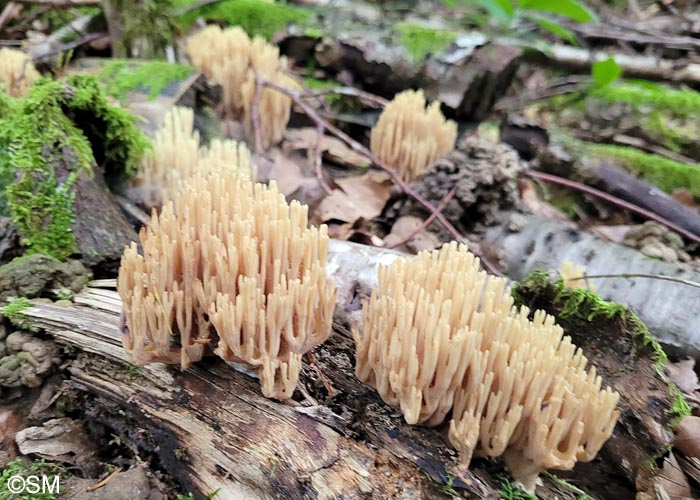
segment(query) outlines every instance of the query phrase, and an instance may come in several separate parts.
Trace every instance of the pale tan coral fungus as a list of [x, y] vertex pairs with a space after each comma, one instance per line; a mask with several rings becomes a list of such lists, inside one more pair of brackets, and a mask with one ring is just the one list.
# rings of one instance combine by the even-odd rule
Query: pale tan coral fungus
[[219, 337], [214, 352], [225, 360], [244, 362], [257, 368], [264, 396], [285, 399], [291, 397], [298, 379], [302, 354], [324, 341], [329, 336], [336, 291], [323, 272], [328, 240], [326, 228], [307, 227], [308, 207], [295, 202], [288, 204], [273, 182], [267, 187], [236, 175], [213, 174], [206, 177], [198, 175], [163, 208], [161, 215], [154, 212], [151, 226], [140, 231], [143, 257], [134, 242], [124, 253], [118, 279], [118, 289], [124, 304], [129, 332], [123, 339], [124, 347], [137, 365], [152, 362], [180, 363], [183, 370], [203, 356], [212, 328]]
[[433, 252], [422, 252], [412, 260], [402, 259], [379, 270], [379, 286], [363, 306], [363, 332], [353, 329], [357, 350], [356, 376], [375, 387], [387, 403], [401, 408], [408, 424], [439, 425], [451, 411], [449, 439], [460, 453], [460, 461], [468, 465], [473, 454], [484, 456], [503, 455], [515, 478], [532, 491], [539, 473], [547, 468], [572, 469], [576, 461], [591, 461], [611, 434], [619, 413], [614, 409], [620, 396], [609, 388], [601, 390], [601, 380], [594, 368], [586, 369], [587, 360], [550, 316], [538, 310], [530, 322], [527, 308], [516, 309], [504, 279], [487, 276], [479, 270], [479, 262], [464, 246], [453, 243]]
[[33, 84], [40, 76], [34, 65], [30, 56], [23, 51], [8, 48], [0, 49], [0, 85], [11, 97], [24, 97]]
[[194, 113], [192, 109], [183, 107], [173, 107], [165, 116], [163, 123], [155, 135], [153, 142], [153, 149], [147, 152], [133, 181], [134, 189], [141, 192], [139, 196], [147, 208], [160, 208], [167, 201], [173, 198], [186, 182], [196, 174], [205, 175], [214, 172], [234, 174], [249, 178], [255, 176], [255, 170], [250, 161], [250, 155], [245, 145], [234, 141], [213, 139], [208, 146], [201, 146], [198, 132], [194, 130]]
[[570, 261], [567, 260], [562, 263], [559, 272], [565, 286], [571, 288], [580, 288], [589, 290], [595, 292], [597, 289], [596, 285], [584, 278], [585, 273], [583, 268]]
[[403, 179], [407, 181], [412, 181], [422, 174], [427, 166], [448, 153], [454, 148], [457, 132], [456, 122], [445, 119], [440, 110], [440, 104], [437, 100], [426, 108], [426, 101], [422, 90], [407, 90], [396, 95], [383, 111], [371, 132], [370, 143], [370, 150], [383, 161], [396, 168]]
[[[215, 26], [210, 26], [187, 39], [186, 51], [195, 67], [222, 87], [222, 104], [225, 111], [232, 118], [243, 117], [247, 139], [253, 141], [252, 106], [255, 93], [255, 73], [269, 81], [290, 90], [300, 89], [300, 85], [284, 72], [288, 64], [286, 57], [280, 57], [278, 48], [267, 43], [264, 39], [257, 37], [251, 40], [245, 32], [238, 27], [223, 29]], [[291, 99], [283, 94], [272, 89], [266, 88], [261, 91], [259, 107], [261, 145], [267, 149], [281, 140], [290, 116], [291, 108]]]

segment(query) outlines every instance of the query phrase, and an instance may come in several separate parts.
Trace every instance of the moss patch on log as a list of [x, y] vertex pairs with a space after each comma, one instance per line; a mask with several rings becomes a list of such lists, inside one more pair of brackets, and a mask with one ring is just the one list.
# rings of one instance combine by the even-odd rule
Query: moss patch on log
[[76, 241], [71, 229], [74, 219], [72, 208], [75, 197], [73, 186], [81, 174], [92, 175], [95, 164], [103, 167], [106, 173], [117, 178], [119, 172], [126, 174], [135, 172], [148, 143], [134, 123], [134, 118], [124, 110], [110, 105], [95, 78], [75, 75], [61, 81], [44, 78], [38, 81], [25, 98], [15, 100], [4, 97], [1, 104], [5, 109], [0, 118], [0, 178], [13, 179], [6, 188], [7, 204], [10, 215], [29, 253], [42, 253], [63, 260], [77, 250]]
[[[276, 32], [284, 28], [289, 24], [298, 24], [303, 25], [311, 16], [311, 11], [306, 9], [290, 5], [262, 0], [225, 0], [220, 2], [212, 3], [196, 8], [179, 16], [176, 20], [183, 30], [190, 27], [198, 17], [213, 20], [221, 20], [232, 26], [240, 26], [251, 36], [261, 36], [269, 40]], [[193, 2], [188, 0], [177, 2], [180, 7], [185, 7]]]
[[685, 188], [693, 195], [700, 196], [700, 166], [692, 164], [679, 162], [656, 154], [646, 153], [632, 147], [603, 144], [587, 144], [584, 149], [589, 153], [600, 158], [611, 160], [633, 173], [642, 177], [666, 192], [670, 193], [676, 188]]
[[606, 331], [611, 334], [611, 325], [619, 324], [615, 329], [631, 338], [634, 348], [630, 354], [635, 357], [650, 356], [655, 372], [668, 386], [668, 391], [672, 404], [666, 411], [674, 423], [690, 414], [690, 407], [676, 385], [665, 377], [663, 369], [668, 360], [667, 356], [662, 347], [635, 313], [629, 308], [613, 302], [604, 300], [596, 293], [587, 289], [566, 287], [561, 277], [553, 282], [546, 271], [534, 271], [513, 289], [513, 295], [517, 304], [530, 307], [542, 305], [543, 299], [550, 302], [550, 307], [546, 308], [547, 312], [554, 315], [568, 334], [575, 338], [574, 333], [586, 329], [581, 327], [582, 321], [589, 324], [587, 330], [591, 329], [594, 322], [599, 319], [605, 320], [606, 325], [598, 325], [594, 327], [601, 331]]
[[105, 91], [109, 95], [123, 101], [129, 92], [137, 90], [147, 93], [149, 99], [154, 99], [169, 85], [175, 82], [183, 80], [190, 76], [195, 70], [192, 66], [181, 64], [172, 64], [165, 61], [154, 61], [142, 62], [126, 59], [111, 59], [102, 69], [97, 76], [98, 80], [105, 85]]
[[439, 53], [445, 50], [455, 39], [457, 35], [455, 32], [447, 30], [440, 30], [423, 26], [416, 24], [404, 22], [396, 25], [396, 29], [399, 34], [400, 43], [406, 48], [414, 63], [418, 63], [422, 61], [426, 55]]

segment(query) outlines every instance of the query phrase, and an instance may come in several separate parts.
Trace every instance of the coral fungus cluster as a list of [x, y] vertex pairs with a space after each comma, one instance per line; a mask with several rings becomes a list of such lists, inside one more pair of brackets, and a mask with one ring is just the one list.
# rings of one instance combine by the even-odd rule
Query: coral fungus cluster
[[263, 395], [284, 400], [291, 397], [298, 379], [302, 355], [329, 337], [336, 290], [324, 273], [328, 239], [326, 228], [307, 227], [308, 207], [295, 202], [288, 204], [273, 182], [267, 187], [235, 174], [215, 172], [207, 176], [195, 175], [159, 213], [154, 212], [151, 225], [140, 232], [143, 255], [135, 243], [125, 250], [119, 271], [118, 289], [123, 301], [128, 330], [123, 336], [123, 345], [136, 364], [155, 362], [178, 363], [185, 369], [203, 357], [207, 344], [212, 344], [215, 353], [226, 360], [246, 363], [258, 369]]
[[214, 139], [208, 146], [201, 146], [198, 132], [194, 130], [194, 114], [191, 108], [175, 107], [166, 114], [162, 125], [155, 135], [152, 150], [147, 152], [132, 183], [144, 205], [149, 208], [161, 207], [165, 202], [173, 198], [186, 182], [196, 174], [205, 175], [215, 171], [235, 173], [246, 178], [255, 177], [255, 170], [250, 160], [250, 154], [245, 145], [235, 141]]
[[457, 131], [456, 123], [445, 119], [440, 110], [440, 102], [436, 101], [426, 107], [426, 101], [422, 90], [417, 91], [407, 90], [396, 95], [383, 111], [371, 132], [370, 143], [370, 150], [383, 161], [396, 168], [403, 179], [412, 181], [422, 174], [426, 167], [452, 150], [456, 141]]
[[460, 461], [468, 465], [473, 454], [490, 457], [503, 455], [514, 476], [532, 490], [539, 473], [548, 468], [570, 470], [577, 461], [591, 461], [611, 434], [619, 414], [615, 408], [620, 395], [609, 388], [601, 390], [601, 380], [594, 368], [586, 369], [587, 360], [550, 316], [538, 310], [530, 321], [527, 308], [517, 310], [504, 279], [487, 276], [479, 270], [479, 262], [464, 246], [453, 243], [433, 252], [421, 252], [415, 259], [400, 259], [379, 270], [379, 286], [363, 306], [363, 329], [354, 328], [353, 333], [357, 346], [356, 376], [376, 388], [386, 402], [401, 409], [408, 424], [438, 425], [450, 414], [449, 439], [460, 453]]
[[24, 97], [33, 84], [40, 76], [34, 65], [30, 56], [24, 52], [8, 48], [0, 49], [0, 88], [3, 88], [11, 97]]
[[[285, 71], [287, 63], [286, 57], [280, 57], [278, 48], [267, 43], [264, 39], [257, 37], [251, 40], [242, 28], [236, 27], [222, 29], [217, 26], [209, 26], [187, 39], [186, 50], [193, 65], [199, 70], [222, 87], [222, 102], [225, 113], [234, 118], [243, 117], [248, 140], [253, 140], [253, 103], [256, 91], [255, 75], [282, 87], [292, 90], [301, 88]], [[291, 98], [271, 88], [263, 88], [259, 94], [258, 111], [260, 118], [260, 135], [262, 146], [267, 149], [281, 140], [290, 116]]]

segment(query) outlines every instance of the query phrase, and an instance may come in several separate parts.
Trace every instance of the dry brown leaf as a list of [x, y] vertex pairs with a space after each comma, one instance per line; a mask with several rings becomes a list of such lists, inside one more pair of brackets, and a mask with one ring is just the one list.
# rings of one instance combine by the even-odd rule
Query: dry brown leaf
[[678, 425], [676, 429], [676, 436], [674, 442], [674, 448], [689, 457], [700, 458], [700, 417], [692, 416], [686, 416]]
[[380, 214], [389, 198], [392, 185], [389, 174], [379, 171], [371, 170], [360, 176], [336, 180], [342, 190], [335, 190], [321, 202], [318, 208], [319, 218], [323, 221], [336, 220], [345, 222], [354, 223], [361, 217], [369, 221]]
[[[371, 163], [366, 157], [354, 151], [342, 141], [334, 137], [324, 135], [321, 139], [321, 150], [324, 158], [341, 165], [364, 168], [368, 167]], [[286, 131], [285, 138], [289, 145], [294, 149], [315, 150], [318, 139], [316, 128], [308, 128], [291, 129]]]
[[670, 380], [674, 382], [685, 396], [689, 399], [698, 401], [698, 391], [700, 391], [700, 384], [697, 373], [695, 371], [695, 359], [689, 358], [678, 362], [667, 364], [665, 368], [666, 373]]
[[521, 199], [526, 208], [534, 214], [547, 220], [558, 221], [570, 221], [569, 217], [563, 212], [549, 203], [541, 199], [538, 194], [533, 182], [524, 180], [522, 180], [519, 185]]
[[[384, 240], [386, 245], [390, 247], [406, 239], [424, 223], [423, 219], [413, 216], [403, 216], [396, 220], [393, 226], [390, 234], [386, 236]], [[424, 250], [430, 251], [439, 247], [441, 243], [437, 236], [426, 229], [422, 229], [409, 241], [397, 248], [397, 250], [405, 250], [413, 253], [417, 253]]]
[[275, 180], [281, 193], [288, 196], [295, 192], [302, 184], [305, 178], [302, 172], [300, 164], [296, 160], [301, 158], [284, 154], [280, 149], [274, 149], [270, 151], [269, 158], [272, 165], [267, 173], [267, 177], [271, 180]]
[[590, 228], [590, 230], [594, 235], [606, 240], [616, 243], [620, 243], [623, 241], [626, 234], [632, 226], [628, 225], [595, 225]]

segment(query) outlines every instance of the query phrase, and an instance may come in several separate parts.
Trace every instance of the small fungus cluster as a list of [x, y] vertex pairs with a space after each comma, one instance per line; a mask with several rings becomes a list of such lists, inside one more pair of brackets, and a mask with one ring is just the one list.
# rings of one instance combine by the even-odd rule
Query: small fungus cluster
[[383, 111], [371, 132], [370, 143], [370, 150], [383, 161], [396, 168], [403, 179], [410, 182], [420, 176], [428, 165], [450, 152], [454, 147], [457, 135], [457, 127], [455, 122], [445, 119], [440, 110], [440, 102], [436, 101], [426, 107], [426, 100], [422, 90], [417, 91], [407, 90], [396, 95]]
[[118, 290], [123, 301], [128, 331], [123, 334], [123, 345], [135, 364], [162, 362], [180, 364], [183, 370], [201, 359], [210, 343], [215, 354], [228, 361], [242, 362], [257, 368], [263, 393], [267, 397], [286, 399], [292, 396], [301, 369], [301, 356], [329, 337], [336, 292], [324, 271], [328, 240], [326, 227], [307, 227], [308, 207], [293, 201], [289, 205], [272, 181], [269, 186], [255, 184], [241, 175], [215, 172], [207, 176], [195, 175], [158, 214], [154, 209], [151, 225], [140, 231], [143, 254], [133, 242], [123, 254], [118, 280]]
[[514, 477], [532, 491], [539, 473], [548, 468], [570, 470], [577, 461], [591, 461], [612, 433], [619, 414], [615, 408], [620, 395], [609, 388], [601, 390], [602, 381], [594, 367], [586, 368], [587, 360], [550, 316], [538, 310], [530, 321], [528, 308], [516, 309], [505, 279], [489, 277], [479, 269], [479, 260], [463, 246], [454, 242], [432, 252], [422, 252], [413, 259], [401, 259], [379, 269], [379, 286], [363, 306], [363, 329], [353, 328], [357, 351], [356, 376], [374, 387], [388, 404], [400, 408], [409, 424], [439, 425], [450, 415], [449, 440], [460, 453], [460, 462], [468, 466], [473, 454], [491, 457], [503, 455]]
[[4, 48], [0, 50], [0, 88], [4, 87], [4, 89], [11, 97], [21, 97], [25, 96], [34, 83], [40, 76], [34, 65], [30, 56], [22, 51], [8, 48]]
[[153, 142], [153, 149], [145, 154], [139, 170], [132, 183], [146, 207], [150, 208], [161, 207], [167, 201], [173, 198], [183, 185], [196, 174], [204, 175], [217, 171], [235, 173], [246, 178], [255, 177], [254, 168], [250, 161], [250, 155], [245, 145], [234, 141], [213, 139], [208, 146], [201, 146], [198, 132], [193, 129], [194, 114], [191, 108], [175, 107], [166, 114], [162, 125], [155, 135]]
[[[299, 89], [299, 84], [284, 71], [288, 65], [286, 57], [279, 57], [279, 49], [269, 44], [261, 37], [250, 38], [241, 28], [235, 27], [224, 29], [211, 25], [187, 39], [186, 50], [193, 65], [204, 74], [222, 87], [222, 102], [225, 112], [232, 118], [243, 117], [244, 124], [248, 140], [253, 140], [253, 105], [256, 89], [255, 74], [268, 81], [290, 90]], [[291, 107], [291, 98], [273, 89], [265, 88], [260, 91], [257, 116], [261, 117], [259, 127], [262, 146], [267, 149], [281, 140], [290, 117]]]

